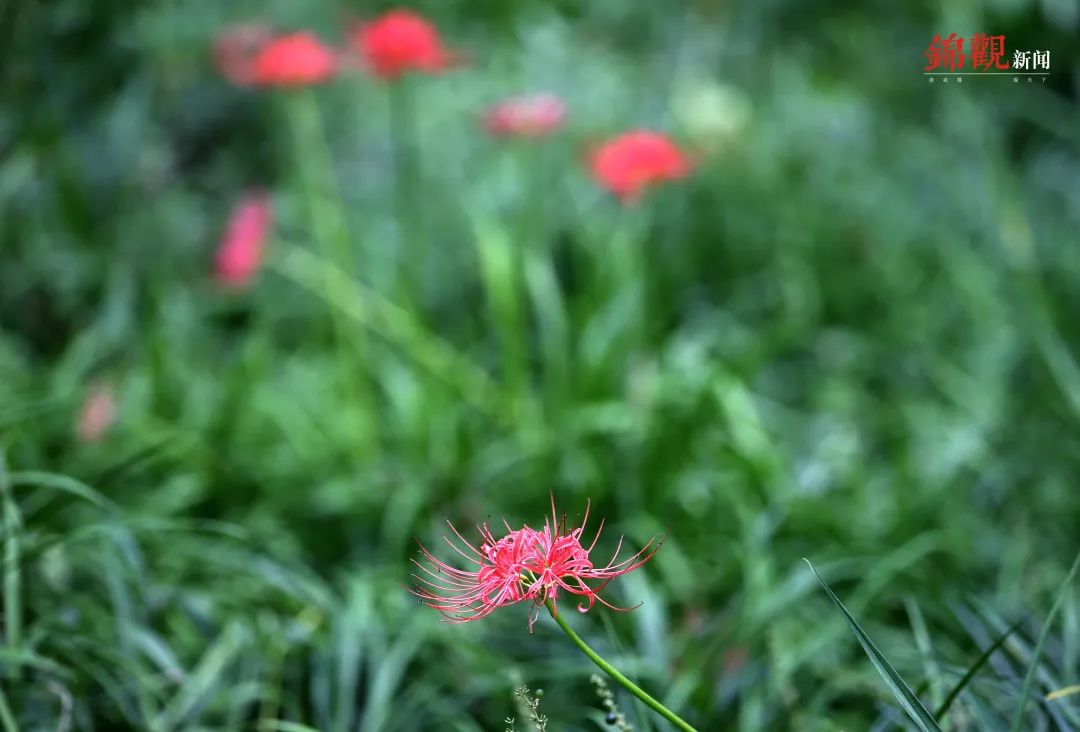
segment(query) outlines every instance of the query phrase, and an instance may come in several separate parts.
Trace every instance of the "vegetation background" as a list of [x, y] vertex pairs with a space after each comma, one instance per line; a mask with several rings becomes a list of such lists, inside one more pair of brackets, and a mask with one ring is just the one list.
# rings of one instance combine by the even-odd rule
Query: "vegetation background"
[[[5, 4], [0, 21], [0, 488], [4, 508], [0, 725], [6, 730], [503, 730], [519, 684], [543, 688], [550, 730], [607, 729], [587, 663], [549, 621], [528, 635], [523, 607], [463, 626], [448, 626], [404, 591], [417, 537], [436, 544], [444, 520], [541, 522], [551, 494], [572, 515], [591, 505], [634, 544], [662, 531], [668, 540], [654, 561], [610, 587], [614, 601], [644, 606], [624, 616], [598, 610], [572, 619], [583, 635], [702, 730], [906, 730], [906, 718], [803, 562], [809, 557], [903, 677], [933, 710], [997, 637], [1020, 623], [963, 690], [942, 724], [951, 730], [1009, 730], [1039, 633], [1078, 547], [1080, 520], [1080, 246], [1080, 5], [1074, 0], [958, 2], [418, 2], [467, 63], [448, 74], [411, 78], [400, 94], [359, 73], [298, 95], [233, 88], [213, 68], [212, 41], [228, 24], [257, 18], [341, 43], [347, 18], [371, 18], [383, 7], [343, 3], [57, 0]], [[592, 185], [581, 159], [603, 137], [641, 126], [668, 131], [697, 154], [696, 172], [626, 208]], [[1022, 730], [1080, 730], [1080, 695], [1042, 696], [1080, 682], [1080, 593], [1069, 585], [1039, 658]], [[1053, 69], [1044, 83], [997, 77], [931, 84], [921, 75], [931, 37], [1004, 33], [1010, 49], [1050, 49]], [[250, 290], [224, 293], [211, 279], [213, 254], [232, 203], [252, 185], [272, 192], [276, 220], [264, 271]], [[489, 103], [535, 89], [567, 99], [567, 127], [545, 141], [492, 141], [477, 122]], [[119, 416], [102, 440], [80, 442], [72, 429], [88, 393], [111, 384]], [[664, 729], [659, 721], [619, 694], [636, 730]], [[411, 309], [390, 273], [406, 264]]]

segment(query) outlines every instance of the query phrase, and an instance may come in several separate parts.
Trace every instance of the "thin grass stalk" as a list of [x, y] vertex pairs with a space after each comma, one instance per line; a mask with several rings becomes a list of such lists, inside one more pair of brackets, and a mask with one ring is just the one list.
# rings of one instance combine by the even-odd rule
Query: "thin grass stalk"
[[19, 727], [12, 713], [2, 688], [0, 688], [0, 725], [2, 725], [3, 732], [19, 732]]
[[[2, 502], [4, 537], [3, 587], [4, 591], [3, 607], [4, 617], [5, 642], [10, 652], [16, 657], [21, 646], [22, 622], [22, 588], [20, 540], [21, 519], [15, 503], [3, 445], [0, 443], [0, 502]], [[19, 681], [21, 674], [20, 664], [13, 664], [8, 675], [15, 682]]]
[[1045, 644], [1058, 612], [1072, 584], [1074, 578], [1080, 566], [1080, 553], [1078, 553], [1062, 585], [1039, 634], [1030, 663], [1021, 686], [1020, 699], [1016, 709], [1011, 728], [1011, 732], [1018, 732], [1022, 729], [1025, 711], [1034, 687], [1035, 677], [1042, 655]]

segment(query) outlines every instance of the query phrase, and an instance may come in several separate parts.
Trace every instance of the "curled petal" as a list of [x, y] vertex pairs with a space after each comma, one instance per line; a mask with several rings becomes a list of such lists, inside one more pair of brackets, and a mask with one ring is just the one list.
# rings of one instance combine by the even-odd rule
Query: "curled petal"
[[602, 519], [589, 547], [585, 548], [581, 542], [592, 504], [587, 504], [581, 526], [568, 528], [565, 514], [559, 515], [552, 496], [550, 517], [540, 532], [527, 526], [514, 530], [504, 521], [507, 533], [497, 539], [486, 524], [476, 526], [481, 542], [478, 547], [468, 542], [452, 524], [448, 524], [456, 541], [444, 536], [445, 543], [469, 565], [469, 569], [458, 568], [438, 558], [420, 543], [423, 562], [414, 560], [421, 573], [412, 575], [417, 584], [409, 590], [424, 603], [443, 614], [448, 622], [467, 622], [485, 617], [498, 608], [526, 600], [530, 602], [529, 627], [531, 633], [541, 605], [549, 601], [556, 613], [560, 591], [583, 598], [577, 605], [578, 612], [586, 612], [599, 603], [613, 610], [625, 612], [634, 609], [615, 606], [599, 595], [611, 580], [638, 568], [653, 557], [663, 543], [655, 537], [633, 555], [619, 561], [624, 539], [620, 537], [610, 561], [606, 565], [595, 567], [590, 557], [605, 524]]

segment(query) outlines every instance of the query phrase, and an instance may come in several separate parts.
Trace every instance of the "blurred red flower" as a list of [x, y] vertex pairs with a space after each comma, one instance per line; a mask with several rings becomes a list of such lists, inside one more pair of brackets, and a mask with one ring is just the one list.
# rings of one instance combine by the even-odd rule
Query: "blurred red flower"
[[689, 174], [691, 165], [686, 155], [665, 134], [644, 130], [634, 130], [607, 142], [594, 151], [590, 159], [591, 172], [596, 181], [627, 203], [635, 201], [646, 187], [659, 182], [683, 178]]
[[247, 285], [255, 275], [261, 262], [265, 243], [272, 221], [272, 210], [268, 196], [262, 192], [246, 194], [232, 211], [225, 233], [216, 255], [215, 271], [218, 282], [228, 287], [238, 288]]
[[299, 87], [323, 82], [333, 77], [338, 67], [337, 55], [310, 32], [298, 32], [276, 37], [264, 43], [250, 61], [250, 83], [263, 86]]
[[510, 137], [540, 137], [556, 131], [562, 124], [565, 118], [566, 106], [562, 98], [550, 93], [539, 94], [516, 97], [503, 101], [489, 110], [485, 118], [486, 127], [492, 135]]
[[431, 73], [444, 70], [454, 62], [453, 55], [445, 49], [435, 27], [421, 16], [408, 10], [394, 10], [384, 14], [370, 23], [359, 25], [352, 34], [352, 42], [356, 50], [376, 77], [393, 80], [409, 70]]
[[750, 658], [748, 650], [742, 646], [735, 646], [726, 650], [723, 656], [723, 670], [725, 674], [730, 675], [736, 674], [746, 665]]
[[255, 83], [253, 61], [262, 49], [274, 36], [272, 28], [264, 22], [252, 22], [237, 25], [227, 28], [218, 35], [214, 45], [214, 53], [217, 66], [221, 74], [229, 81], [239, 86], [250, 86]]
[[96, 382], [89, 387], [87, 394], [81, 407], [75, 427], [76, 436], [82, 443], [92, 443], [101, 440], [116, 420], [118, 410], [114, 393], [111, 385], [105, 382]]

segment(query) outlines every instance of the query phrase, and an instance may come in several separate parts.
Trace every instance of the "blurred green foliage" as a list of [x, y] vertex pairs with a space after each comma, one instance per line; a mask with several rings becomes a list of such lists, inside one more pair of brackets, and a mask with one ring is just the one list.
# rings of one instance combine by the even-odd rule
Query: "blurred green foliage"
[[[514, 687], [543, 685], [551, 730], [607, 729], [585, 662], [548, 623], [529, 636], [521, 607], [453, 627], [405, 593], [415, 536], [437, 545], [443, 521], [540, 521], [552, 492], [571, 515], [591, 502], [633, 544], [663, 531], [665, 547], [647, 567], [611, 586], [616, 602], [645, 605], [627, 616], [595, 611], [574, 620], [584, 636], [702, 730], [905, 729], [900, 711], [800, 558], [809, 557], [931, 711], [974, 661], [1017, 620], [1022, 624], [951, 707], [950, 729], [1006, 730], [1044, 617], [1077, 549], [1080, 391], [1080, 247], [1080, 56], [1077, 2], [891, 3], [429, 3], [423, 6], [467, 64], [393, 91], [359, 73], [298, 94], [233, 89], [215, 73], [210, 47], [228, 23], [261, 18], [341, 43], [348, 18], [372, 18], [383, 6], [296, 3], [88, 2], [10, 3], [0, 21], [0, 466], [5, 567], [0, 729], [491, 730], [514, 712]], [[696, 174], [624, 208], [595, 189], [580, 163], [597, 139], [638, 125], [669, 130], [699, 157]], [[1051, 49], [1052, 76], [1028, 85], [1005, 77], [927, 84], [923, 54], [934, 33], [1005, 33], [1011, 47]], [[276, 223], [266, 268], [251, 291], [224, 294], [211, 281], [212, 256], [231, 204], [253, 185], [273, 192]], [[1080, 729], [1077, 696], [1039, 700], [1080, 676], [1080, 595], [1068, 592], [1037, 669], [1026, 729]], [[505, 143], [486, 138], [478, 122], [487, 104], [534, 88], [560, 93], [570, 108], [566, 130], [546, 141]], [[78, 442], [72, 426], [93, 383], [113, 384], [120, 418], [102, 442]], [[618, 695], [637, 730], [660, 726]], [[407, 299], [393, 277], [404, 268], [412, 286]]]

